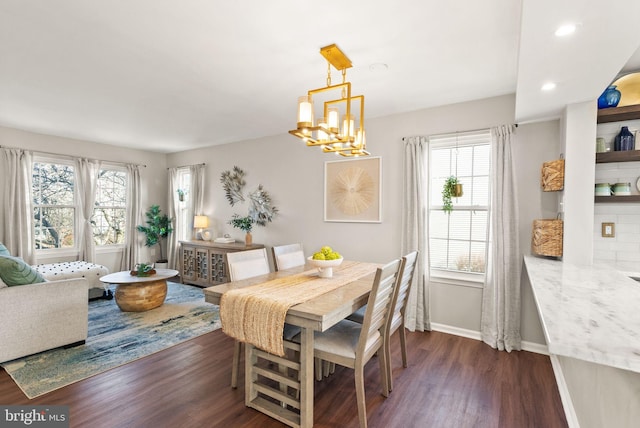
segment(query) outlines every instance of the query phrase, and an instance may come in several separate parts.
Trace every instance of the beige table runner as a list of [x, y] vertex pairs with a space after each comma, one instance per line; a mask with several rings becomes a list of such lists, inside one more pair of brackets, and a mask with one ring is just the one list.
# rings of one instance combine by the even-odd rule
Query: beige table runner
[[334, 268], [333, 278], [319, 278], [316, 269], [290, 276], [275, 279], [249, 287], [227, 291], [222, 295], [220, 303], [220, 316], [224, 333], [240, 341], [250, 343], [272, 354], [284, 356], [283, 338], [284, 320], [290, 307], [302, 303], [373, 273], [379, 265], [371, 263], [344, 261], [340, 268]]

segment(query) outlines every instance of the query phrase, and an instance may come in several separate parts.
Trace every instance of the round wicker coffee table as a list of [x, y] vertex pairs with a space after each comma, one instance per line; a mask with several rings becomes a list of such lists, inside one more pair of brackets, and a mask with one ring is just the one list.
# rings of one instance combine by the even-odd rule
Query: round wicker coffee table
[[129, 312], [139, 312], [146, 311], [161, 306], [164, 302], [167, 292], [167, 279], [178, 275], [178, 271], [170, 269], [157, 269], [155, 274], [146, 277], [134, 276], [128, 271], [115, 272], [101, 277], [100, 281], [117, 285], [115, 295], [115, 300], [118, 306], [122, 311]]

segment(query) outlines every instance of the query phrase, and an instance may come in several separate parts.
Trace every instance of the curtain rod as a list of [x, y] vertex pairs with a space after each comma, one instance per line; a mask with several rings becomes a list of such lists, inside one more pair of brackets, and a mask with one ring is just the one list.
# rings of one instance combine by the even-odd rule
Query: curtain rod
[[[110, 163], [124, 165], [131, 164], [144, 167], [146, 168], [147, 166], [146, 164], [128, 163], [124, 162], [112, 161], [100, 159], [90, 158], [79, 156], [73, 156], [59, 153], [49, 152], [37, 150], [30, 150], [34, 153], [47, 155], [51, 155], [60, 157], [77, 158], [83, 158], [88, 159], [93, 161], [97, 161]], [[16, 149], [23, 150], [28, 150], [16, 147], [12, 147], [0, 145], [0, 148]]]
[[[431, 136], [450, 135], [469, 133], [482, 131], [486, 131], [491, 129], [491, 127], [486, 127], [488, 128], [472, 129], [474, 130], [457, 131], [451, 132], [431, 135]], [[514, 125], [517, 129], [518, 125], [519, 124], [515, 123]], [[402, 140], [404, 141], [406, 137], [403, 137]]]
[[207, 164], [203, 162], [204, 163], [200, 163], [189, 165], [185, 165], [173, 167], [167, 167], [167, 171], [168, 170], [172, 168], [184, 168], [194, 166], [200, 165], [204, 166]]

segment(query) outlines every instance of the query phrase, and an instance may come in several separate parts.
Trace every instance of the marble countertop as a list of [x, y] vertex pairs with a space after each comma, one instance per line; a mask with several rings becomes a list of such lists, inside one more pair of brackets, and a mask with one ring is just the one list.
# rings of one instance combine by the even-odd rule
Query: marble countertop
[[603, 265], [589, 266], [578, 266], [559, 261], [529, 256], [525, 256], [524, 261], [538, 309], [550, 353], [574, 358], [636, 372], [640, 372], [640, 283], [628, 277], [635, 271], [627, 269], [623, 272]]

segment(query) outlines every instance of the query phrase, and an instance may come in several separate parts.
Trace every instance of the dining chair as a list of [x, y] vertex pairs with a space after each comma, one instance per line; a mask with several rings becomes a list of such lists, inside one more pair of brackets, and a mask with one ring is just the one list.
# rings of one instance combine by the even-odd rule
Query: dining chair
[[[376, 270], [376, 274], [373, 283], [362, 324], [345, 319], [339, 322], [324, 332], [314, 332], [314, 356], [319, 358], [354, 370], [357, 404], [360, 427], [366, 428], [367, 424], [364, 382], [364, 367], [374, 354], [378, 353], [382, 387], [382, 392], [385, 397], [389, 396], [386, 355], [384, 351], [385, 341], [385, 331], [390, 320], [390, 315], [396, 288], [399, 283], [398, 279], [404, 265], [404, 259], [397, 259]], [[293, 342], [300, 342], [300, 335], [293, 338]]]
[[305, 260], [302, 244], [297, 243], [295, 244], [291, 244], [272, 247], [272, 253], [274, 262], [275, 270], [278, 271], [304, 265], [306, 261]]
[[[226, 255], [229, 268], [229, 276], [231, 281], [236, 281], [249, 278], [260, 275], [266, 274], [270, 272], [268, 258], [266, 248], [251, 250], [227, 253]], [[232, 388], [237, 388], [237, 379], [240, 368], [240, 354], [242, 350], [242, 342], [236, 340], [234, 344], [234, 349], [231, 384]], [[300, 328], [285, 323], [283, 336], [285, 340], [291, 340], [291, 338], [300, 332]]]
[[[387, 337], [385, 351], [388, 365], [387, 370], [389, 391], [393, 390], [390, 343], [390, 338], [395, 332], [399, 330], [403, 367], [407, 367], [406, 333], [405, 324], [405, 312], [416, 266], [417, 265], [418, 251], [414, 251], [403, 257], [404, 265], [400, 275], [393, 310], [391, 314], [386, 333]], [[347, 319], [360, 323], [363, 323], [366, 306], [351, 314]]]
[[[269, 273], [270, 271], [266, 249], [259, 249], [251, 250], [227, 253], [226, 255], [229, 268], [229, 275], [231, 282]], [[237, 388], [237, 379], [240, 368], [240, 355], [242, 348], [242, 342], [235, 340], [234, 347], [231, 384], [232, 388]]]

